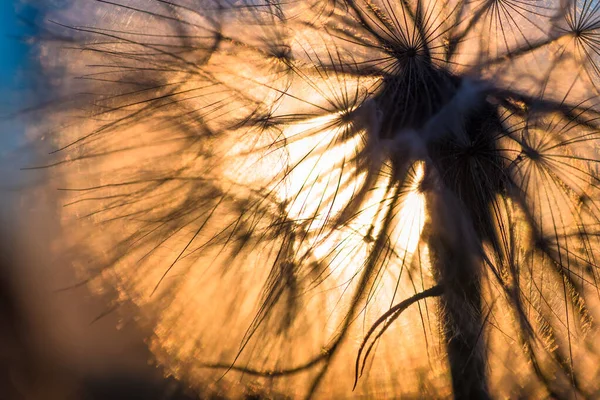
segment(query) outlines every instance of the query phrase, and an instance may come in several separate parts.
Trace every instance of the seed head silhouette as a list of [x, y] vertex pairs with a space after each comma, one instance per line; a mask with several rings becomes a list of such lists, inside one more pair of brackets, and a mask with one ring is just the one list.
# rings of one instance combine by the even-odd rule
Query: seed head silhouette
[[600, 224], [598, 181], [600, 3], [592, 0], [337, 0], [319, 1], [237, 0], [99, 0], [74, 2], [60, 12], [46, 9], [47, 33], [39, 42], [41, 66], [55, 79], [59, 100], [43, 126], [51, 130], [54, 150], [46, 170], [62, 186], [65, 206], [61, 212], [69, 233], [58, 239], [87, 284], [123, 308], [132, 307], [139, 322], [153, 331], [147, 343], [165, 370], [205, 395], [311, 398], [387, 398], [408, 397], [478, 399], [495, 397], [588, 398], [600, 395], [599, 350], [594, 314], [599, 310], [598, 228]]

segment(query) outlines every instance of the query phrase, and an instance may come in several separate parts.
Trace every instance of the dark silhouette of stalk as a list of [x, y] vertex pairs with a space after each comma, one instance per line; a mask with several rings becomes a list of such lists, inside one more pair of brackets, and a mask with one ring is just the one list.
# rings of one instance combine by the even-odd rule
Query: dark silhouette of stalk
[[432, 193], [427, 200], [430, 222], [426, 228], [427, 241], [429, 248], [431, 265], [437, 279], [442, 285], [444, 289], [440, 299], [440, 319], [441, 329], [446, 345], [453, 390], [455, 399], [490, 399], [487, 383], [484, 326], [484, 318], [482, 314], [481, 287], [481, 260], [476, 254], [477, 244], [471, 228], [451, 214], [457, 210], [443, 202]]
[[425, 231], [430, 253], [430, 261], [437, 280], [443, 284], [445, 290], [440, 300], [440, 312], [441, 328], [445, 339], [455, 399], [488, 399], [485, 321], [482, 306], [483, 243], [488, 242], [499, 252], [500, 240], [496, 235], [490, 208], [495, 202], [495, 196], [504, 194], [510, 182], [501, 168], [502, 161], [498, 155], [496, 138], [502, 133], [503, 127], [493, 107], [482, 100], [460, 118], [465, 138], [452, 138], [433, 142], [430, 146], [430, 154], [434, 159], [430, 161], [428, 173], [421, 186], [427, 197], [428, 224]]

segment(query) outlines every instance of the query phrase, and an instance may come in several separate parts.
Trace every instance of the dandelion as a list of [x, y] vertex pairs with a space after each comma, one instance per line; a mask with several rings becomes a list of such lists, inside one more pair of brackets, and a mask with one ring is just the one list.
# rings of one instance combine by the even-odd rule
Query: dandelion
[[71, 252], [84, 281], [119, 305], [133, 305], [139, 322], [153, 331], [148, 342], [159, 364], [198, 391], [236, 398], [251, 394], [297, 398], [400, 397], [447, 397], [464, 398], [523, 397], [589, 398], [599, 395], [598, 344], [594, 315], [599, 308], [598, 231], [598, 104], [600, 3], [590, 0], [371, 0], [306, 1], [214, 0], [99, 0], [74, 2], [66, 11], [47, 10], [48, 36], [39, 42], [42, 66], [58, 75], [59, 110], [47, 114], [55, 151], [46, 165], [67, 197], [61, 214], [70, 233], [58, 242]]

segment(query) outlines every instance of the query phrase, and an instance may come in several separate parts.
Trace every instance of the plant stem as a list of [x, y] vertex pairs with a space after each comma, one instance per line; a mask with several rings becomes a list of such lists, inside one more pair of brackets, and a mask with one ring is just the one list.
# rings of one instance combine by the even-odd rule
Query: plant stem
[[478, 246], [477, 237], [468, 219], [459, 212], [461, 208], [452, 206], [457, 200], [447, 193], [442, 196], [432, 190], [427, 198], [427, 205], [430, 221], [427, 228], [431, 266], [438, 283], [443, 285], [444, 291], [440, 298], [441, 313], [440, 318], [442, 331], [446, 345], [455, 399], [490, 399], [486, 378], [486, 365], [481, 304], [481, 265], [477, 250]]

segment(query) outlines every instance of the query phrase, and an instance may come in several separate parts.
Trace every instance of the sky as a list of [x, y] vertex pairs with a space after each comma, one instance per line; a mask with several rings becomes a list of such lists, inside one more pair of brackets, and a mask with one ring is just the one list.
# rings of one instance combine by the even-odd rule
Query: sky
[[28, 73], [32, 70], [31, 53], [26, 39], [35, 33], [34, 25], [24, 21], [32, 22], [36, 20], [36, 12], [33, 7], [17, 4], [18, 0], [0, 0], [0, 133], [0, 155], [5, 155], [12, 150], [19, 142], [23, 133], [23, 119], [14, 118], [14, 114], [26, 106], [31, 87], [29, 85], [30, 79]]
[[19, 189], [31, 182], [36, 177], [21, 170], [28, 165], [31, 153], [30, 146], [26, 146], [25, 127], [28, 118], [33, 118], [32, 114], [22, 113], [25, 109], [44, 99], [44, 91], [33, 91], [34, 64], [33, 52], [27, 40], [36, 34], [35, 23], [40, 21], [36, 11], [32, 6], [24, 5], [25, 0], [0, 0], [0, 223], [4, 225], [13, 223], [20, 218], [14, 207], [18, 203], [21, 193]]

